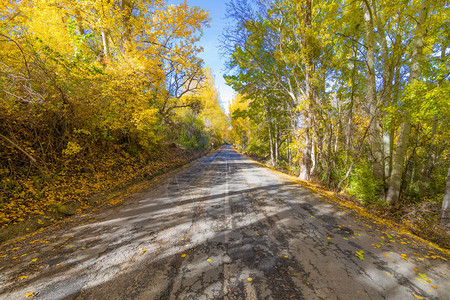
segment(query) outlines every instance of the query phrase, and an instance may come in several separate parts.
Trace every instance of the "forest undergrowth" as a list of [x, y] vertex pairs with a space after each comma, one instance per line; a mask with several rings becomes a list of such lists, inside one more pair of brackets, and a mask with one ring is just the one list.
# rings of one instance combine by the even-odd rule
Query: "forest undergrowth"
[[106, 206], [114, 206], [123, 202], [126, 195], [140, 189], [152, 178], [181, 166], [203, 155], [204, 151], [195, 151], [180, 147], [175, 144], [167, 144], [151, 153], [144, 159], [131, 155], [120, 146], [114, 145], [106, 152], [99, 152], [90, 157], [85, 157], [69, 161], [61, 159], [59, 171], [47, 176], [43, 175], [27, 176], [21, 174], [16, 177], [9, 177], [10, 186], [7, 192], [2, 189], [1, 198], [8, 201], [3, 200], [0, 206], [0, 243], [4, 242], [16, 237], [28, 234], [53, 224], [70, 216], [94, 210]]

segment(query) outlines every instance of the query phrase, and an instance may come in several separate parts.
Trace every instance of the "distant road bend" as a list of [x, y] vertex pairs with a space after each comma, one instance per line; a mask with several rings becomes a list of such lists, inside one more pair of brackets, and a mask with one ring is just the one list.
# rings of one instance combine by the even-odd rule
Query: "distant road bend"
[[374, 223], [323, 199], [282, 175], [260, 166], [236, 152], [228, 145], [218, 151], [158, 179], [148, 190], [140, 192], [127, 204], [85, 219], [68, 228], [47, 230], [22, 242], [20, 251], [28, 255], [14, 259], [0, 258], [0, 299], [20, 299], [30, 297], [41, 299], [359, 299], [450, 299], [449, 264], [436, 250], [394, 230]]

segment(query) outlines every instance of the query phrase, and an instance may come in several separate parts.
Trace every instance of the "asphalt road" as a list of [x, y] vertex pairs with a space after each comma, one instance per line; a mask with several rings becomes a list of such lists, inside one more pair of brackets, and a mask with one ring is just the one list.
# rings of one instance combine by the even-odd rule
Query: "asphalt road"
[[83, 216], [70, 223], [45, 230], [20, 242], [0, 248], [0, 299], [21, 299], [27, 296], [42, 299], [359, 299], [450, 299], [449, 266], [445, 256], [429, 246], [406, 235], [362, 217], [316, 195], [286, 177], [261, 166], [225, 146], [218, 151], [156, 180], [150, 188], [137, 194], [125, 205], [94, 215]]

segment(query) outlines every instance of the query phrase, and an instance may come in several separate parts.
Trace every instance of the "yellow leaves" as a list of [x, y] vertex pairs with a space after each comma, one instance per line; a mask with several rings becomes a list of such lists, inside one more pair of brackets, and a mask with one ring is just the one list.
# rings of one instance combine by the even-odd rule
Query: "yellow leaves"
[[419, 281], [424, 283], [431, 284], [432, 280], [427, 278], [427, 276], [426, 275], [422, 273], [418, 273], [419, 277], [414, 278]]
[[362, 250], [358, 250], [355, 254], [356, 257], [363, 261], [365, 260], [364, 257], [364, 251]]
[[384, 256], [389, 257], [391, 256], [388, 254], [384, 254]]
[[26, 279], [30, 276], [25, 276], [27, 275], [19, 277], [20, 280], [25, 279]]
[[28, 293], [27, 292], [25, 296], [27, 297], [30, 297], [34, 295], [34, 293], [32, 292]]
[[417, 299], [424, 299], [424, 298], [420, 296], [413, 293], [413, 296]]
[[38, 259], [39, 258], [35, 258], [31, 260], [32, 262], [36, 262]]
[[144, 253], [148, 250], [145, 249], [142, 249], [141, 252]]
[[181, 257], [184, 258], [186, 257], [186, 254], [182, 254]]
[[211, 262], [212, 260], [213, 259], [209, 258], [208, 257], [207, 262]]
[[251, 282], [253, 280], [250, 276], [249, 278], [248, 276], [247, 281]]
[[149, 130], [153, 128], [154, 127], [158, 120], [158, 109], [156, 108], [148, 108], [146, 109], [138, 110], [133, 113], [133, 122], [138, 130], [140, 131]]
[[401, 254], [401, 258], [405, 260], [409, 260], [408, 259], [406, 254]]

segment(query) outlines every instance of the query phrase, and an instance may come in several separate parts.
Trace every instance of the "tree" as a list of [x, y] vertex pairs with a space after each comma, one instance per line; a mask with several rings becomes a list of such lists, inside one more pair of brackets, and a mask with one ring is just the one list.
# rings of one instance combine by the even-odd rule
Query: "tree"
[[[406, 107], [406, 109], [402, 124], [394, 158], [391, 178], [389, 188], [386, 199], [386, 201], [392, 205], [396, 205], [400, 194], [401, 180], [403, 173], [404, 162], [409, 141], [409, 136], [411, 128], [411, 120]], [[424, 37], [426, 33], [425, 22], [428, 14], [429, 6], [428, 0], [422, 0], [419, 14], [417, 21], [413, 44], [411, 60], [409, 83], [409, 88], [415, 88], [416, 81], [418, 82], [420, 75], [420, 66], [422, 59], [422, 55], [424, 44]]]

